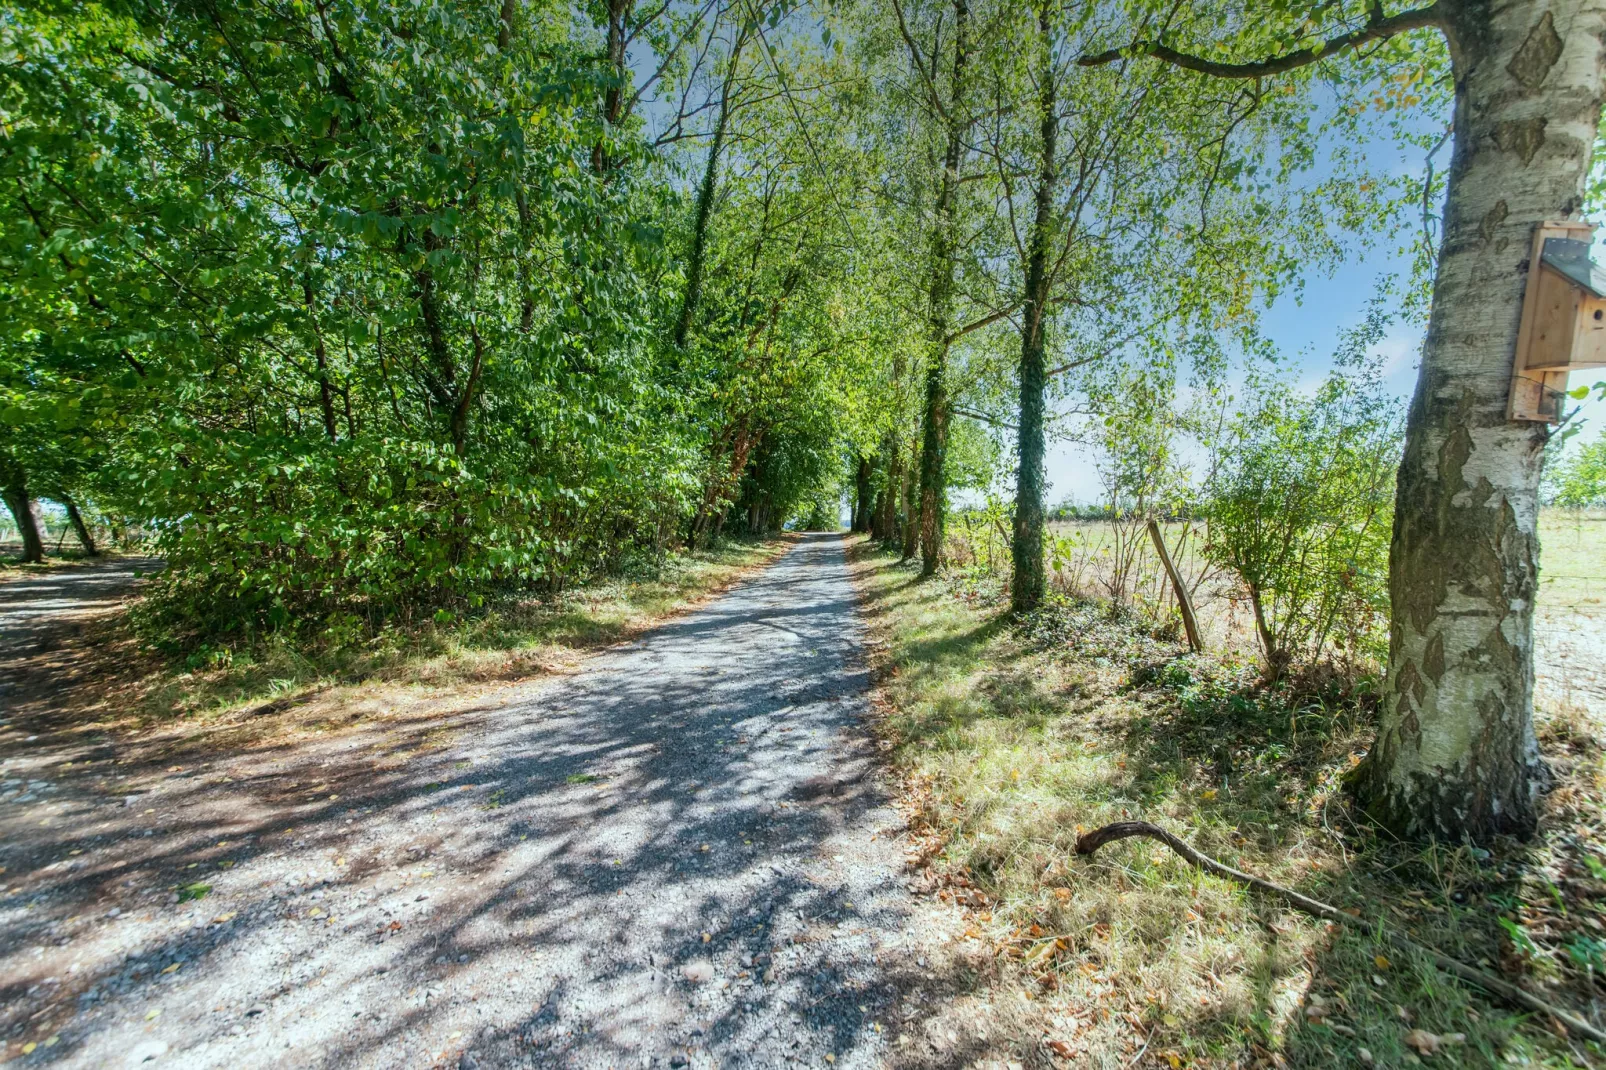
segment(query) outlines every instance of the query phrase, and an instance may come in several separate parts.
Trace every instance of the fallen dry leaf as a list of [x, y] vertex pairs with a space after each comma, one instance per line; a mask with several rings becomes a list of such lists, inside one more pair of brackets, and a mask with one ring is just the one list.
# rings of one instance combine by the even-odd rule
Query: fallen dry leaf
[[1420, 1029], [1412, 1029], [1404, 1038], [1404, 1042], [1423, 1056], [1430, 1056], [1436, 1053], [1443, 1047], [1459, 1044], [1465, 1042], [1465, 1035], [1460, 1033], [1439, 1035]]

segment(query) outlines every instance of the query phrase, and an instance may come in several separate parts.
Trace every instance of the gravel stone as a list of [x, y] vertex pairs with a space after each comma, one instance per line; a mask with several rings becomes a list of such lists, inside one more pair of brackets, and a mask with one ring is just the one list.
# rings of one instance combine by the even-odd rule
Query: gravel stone
[[[910, 894], [901, 821], [875, 768], [861, 625], [840, 536], [804, 536], [777, 561], [701, 607], [565, 670], [463, 693], [387, 722], [382, 711], [284, 747], [199, 749], [114, 767], [107, 743], [93, 772], [59, 778], [55, 795], [0, 810], [10, 880], [55, 863], [90, 835], [102, 837], [77, 874], [63, 868], [32, 876], [28, 901], [0, 914], [0, 945], [37, 946], [75, 917], [66, 942], [13, 971], [18, 993], [80, 961], [83, 970], [0, 1009], [0, 1029], [56, 1005], [78, 1015], [54, 1066], [99, 1067], [152, 1058], [165, 1067], [600, 1067], [635, 1065], [766, 1067], [795, 1062], [853, 1068], [909, 1063], [891, 1025], [913, 1015], [902, 994], [958, 932], [952, 909]], [[39, 776], [73, 744], [49, 742], [5, 771], [20, 783]], [[124, 903], [117, 926], [87, 923], [113, 899]], [[206, 883], [206, 897], [172, 904], [172, 888]], [[245, 1036], [232, 1035], [216, 1016], [244, 1024]], [[101, 807], [109, 790], [132, 806]]]

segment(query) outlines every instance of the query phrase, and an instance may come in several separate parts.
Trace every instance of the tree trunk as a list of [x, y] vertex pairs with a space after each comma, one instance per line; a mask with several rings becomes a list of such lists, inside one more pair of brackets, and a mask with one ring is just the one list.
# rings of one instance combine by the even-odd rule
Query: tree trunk
[[870, 459], [860, 454], [856, 474], [856, 495], [852, 526], [853, 532], [867, 532], [870, 527], [870, 514], [872, 506], [871, 491], [871, 468]]
[[1013, 570], [1010, 607], [1016, 613], [1034, 610], [1042, 601], [1046, 584], [1043, 545], [1043, 496], [1045, 457], [1044, 413], [1046, 384], [1045, 329], [1050, 291], [1047, 263], [1053, 207], [1057, 122], [1051, 31], [1047, 4], [1038, 11], [1043, 60], [1040, 75], [1040, 165], [1024, 286], [1019, 391], [1018, 449], [1019, 466], [1011, 550]]
[[1167, 547], [1163, 533], [1158, 522], [1151, 518], [1147, 523], [1147, 528], [1157, 555], [1168, 578], [1177, 601], [1185, 632], [1191, 651], [1197, 653], [1203, 650], [1202, 638], [1189, 591]]
[[10, 474], [0, 489], [0, 493], [19, 531], [23, 546], [20, 561], [24, 563], [36, 563], [44, 560], [44, 545], [24, 478], [20, 472]]
[[1606, 9], [1598, 0], [1441, 0], [1456, 82], [1454, 143], [1432, 312], [1399, 475], [1390, 565], [1391, 633], [1388, 680], [1378, 739], [1354, 783], [1361, 804], [1376, 820], [1406, 835], [1485, 840], [1499, 833], [1530, 835], [1537, 825], [1535, 793], [1546, 778], [1532, 724], [1533, 657], [1532, 615], [1536, 588], [1538, 489], [1546, 426], [1507, 421], [1506, 406], [1533, 229], [1544, 220], [1578, 218], [1600, 117]]
[[905, 467], [901, 477], [900, 490], [902, 513], [902, 542], [900, 562], [907, 561], [916, 555], [919, 530], [917, 512], [915, 482], [915, 471], [912, 464]]
[[1250, 583], [1248, 587], [1249, 598], [1257, 632], [1262, 648], [1266, 666], [1266, 679], [1272, 683], [1280, 679], [1288, 661], [1287, 654], [1280, 648], [1265, 611], [1262, 589], [1256, 584]]
[[[634, 0], [606, 0], [606, 62], [612, 78], [611, 83], [604, 92], [601, 109], [606, 129], [618, 125], [623, 105], [623, 89], [626, 72], [626, 21], [633, 7]], [[614, 167], [614, 161], [609, 157], [604, 140], [599, 140], [592, 148], [592, 165], [595, 175], [604, 176]]]
[[98, 550], [95, 544], [92, 534], [76, 504], [68, 497], [63, 495], [61, 499], [65, 507], [68, 519], [86, 555], [91, 557], [98, 556]]
[[884, 491], [881, 497], [878, 538], [884, 544], [891, 544], [898, 536], [899, 497], [902, 479], [902, 462], [899, 437], [895, 434], [888, 434], [885, 446], [888, 463]]
[[325, 345], [318, 319], [315, 301], [315, 293], [309, 273], [303, 279], [303, 293], [308, 316], [313, 330], [315, 342], [314, 350], [320, 394], [320, 409], [327, 436], [331, 442], [337, 441], [337, 429], [333, 398], [332, 386], [328, 377], [328, 366]]
[[968, 125], [963, 118], [968, 19], [968, 0], [954, 0], [955, 22], [954, 57], [947, 121], [947, 141], [935, 212], [929, 297], [930, 350], [926, 372], [921, 463], [919, 530], [923, 577], [933, 575], [939, 566], [943, 537], [946, 483], [945, 457], [948, 422], [950, 414], [946, 376], [954, 273], [954, 213], [965, 134]]
[[685, 345], [699, 307], [706, 254], [706, 237], [717, 185], [718, 165], [728, 123], [731, 103], [731, 94], [747, 32], [744, 23], [737, 33], [725, 78], [722, 85], [720, 101], [703, 178], [698, 191], [687, 270], [687, 281], [680, 314], [675, 328], [674, 341], [677, 348]]
[[693, 549], [703, 549], [714, 539], [718, 537], [733, 496], [731, 492], [739, 486], [752, 450], [757, 448], [759, 435], [750, 434], [745, 426], [739, 425], [731, 436], [731, 458], [728, 465], [722, 469], [719, 460], [724, 434], [710, 447], [713, 455], [702, 502], [694, 518], [689, 539]]
[[499, 52], [505, 53], [510, 45], [514, 26], [514, 20], [517, 10], [517, 0], [502, 0], [499, 17], [497, 44]]

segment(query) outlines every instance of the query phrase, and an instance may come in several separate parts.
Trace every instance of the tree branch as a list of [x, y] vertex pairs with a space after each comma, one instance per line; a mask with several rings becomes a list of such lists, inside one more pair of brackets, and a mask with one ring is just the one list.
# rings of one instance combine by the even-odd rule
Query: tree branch
[[974, 321], [950, 333], [944, 340], [943, 345], [950, 345], [962, 337], [976, 330], [980, 329], [1009, 316], [1020, 306], [1016, 303]]
[[1435, 2], [1426, 7], [1384, 17], [1381, 3], [1372, 5], [1366, 24], [1361, 28], [1328, 40], [1312, 48], [1301, 49], [1261, 60], [1241, 63], [1219, 62], [1177, 51], [1159, 40], [1135, 42], [1125, 47], [1080, 57], [1077, 62], [1082, 66], [1100, 66], [1133, 56], [1146, 55], [1179, 67], [1219, 78], [1253, 79], [1287, 72], [1316, 62], [1373, 40], [1382, 40], [1413, 29], [1442, 25], [1443, 19], [1439, 4]]
[[[897, 0], [893, 0], [893, 6], [897, 16], [900, 32], [910, 52], [911, 59], [927, 89], [930, 102], [940, 117], [946, 122], [951, 121], [948, 113], [941, 100], [940, 94], [936, 88], [932, 74], [928, 72], [923, 62], [922, 54], [909, 29], [901, 6]], [[934, 70], [936, 58], [934, 54], [932, 63]]]
[[997, 426], [1012, 430], [1018, 430], [1018, 425], [985, 413], [960, 406], [950, 406], [950, 410], [953, 414], [963, 416], [983, 422], [993, 426]]
[[1383, 939], [1394, 946], [1422, 955], [1441, 969], [1509, 1004], [1550, 1016], [1575, 1034], [1599, 1042], [1606, 1041], [1606, 1032], [1579, 1017], [1505, 981], [1417, 943], [1390, 929], [1256, 876], [1233, 868], [1203, 854], [1163, 828], [1144, 821], [1126, 821], [1110, 824], [1081, 835], [1074, 849], [1079, 856], [1090, 856], [1106, 843], [1139, 836], [1159, 841], [1192, 865], [1223, 878], [1243, 884], [1282, 900], [1294, 908], [1312, 916], [1365, 931], [1379, 931]]

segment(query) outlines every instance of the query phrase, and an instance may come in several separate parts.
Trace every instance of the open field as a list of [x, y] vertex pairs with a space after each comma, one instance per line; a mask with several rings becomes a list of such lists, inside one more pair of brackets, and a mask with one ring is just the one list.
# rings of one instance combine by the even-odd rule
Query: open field
[[[1606, 512], [1547, 509], [1541, 515], [1540, 593], [1537, 606], [1536, 637], [1538, 700], [1542, 703], [1580, 703], [1606, 709]], [[1174, 599], [1141, 527], [1126, 531], [1105, 521], [1051, 523], [1050, 532], [1066, 546], [1064, 567], [1051, 575], [1055, 588], [1068, 595], [1109, 598], [1119, 589], [1137, 593], [1139, 601], [1156, 606], [1160, 617], [1174, 616]], [[1202, 528], [1174, 521], [1162, 526], [1179, 568], [1192, 588], [1195, 606], [1208, 649], [1249, 659], [1258, 655], [1251, 612], [1232, 578], [1213, 569], [1200, 553]], [[959, 516], [953, 526], [960, 563], [1008, 562], [1008, 541], [997, 531]], [[1131, 556], [1131, 564], [1121, 569], [1123, 554]]]

